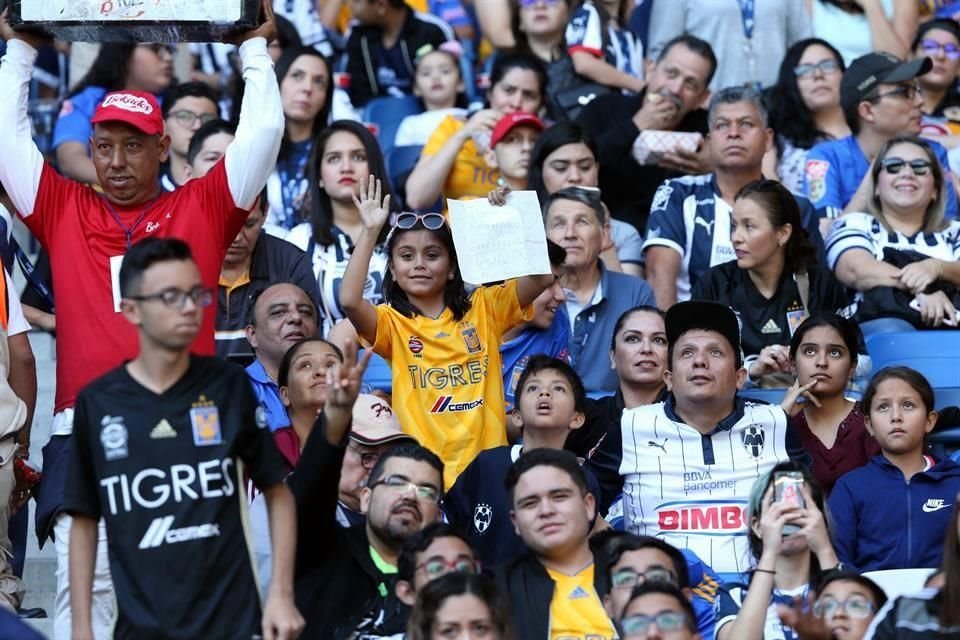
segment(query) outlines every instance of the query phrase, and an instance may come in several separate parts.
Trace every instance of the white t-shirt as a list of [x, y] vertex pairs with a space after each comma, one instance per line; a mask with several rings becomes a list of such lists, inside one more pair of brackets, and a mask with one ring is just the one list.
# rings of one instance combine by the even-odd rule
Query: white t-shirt
[[398, 128], [393, 146], [409, 146], [413, 145], [424, 146], [444, 118], [449, 115], [456, 117], [466, 117], [467, 110], [459, 108], [452, 108], [429, 111], [405, 117]]

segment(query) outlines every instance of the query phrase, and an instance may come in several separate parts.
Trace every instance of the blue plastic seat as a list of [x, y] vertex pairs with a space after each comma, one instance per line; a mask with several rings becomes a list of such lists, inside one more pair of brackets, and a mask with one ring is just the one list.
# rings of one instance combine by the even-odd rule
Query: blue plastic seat
[[393, 148], [397, 130], [405, 117], [418, 114], [424, 111], [419, 99], [412, 96], [403, 97], [387, 97], [372, 99], [364, 108], [362, 116], [364, 123], [376, 124], [378, 131], [377, 136], [380, 147], [384, 154]]
[[422, 153], [423, 146], [417, 145], [393, 147], [384, 153], [385, 163], [388, 176], [395, 192], [401, 191], [403, 179], [413, 170]]
[[927, 379], [936, 392], [936, 408], [960, 405], [960, 331], [910, 331], [912, 332], [875, 334], [866, 338], [866, 346], [873, 363], [873, 374], [888, 366], [908, 366], [922, 373]]
[[786, 393], [787, 389], [783, 388], [768, 389], [758, 388], [749, 388], [738, 392], [741, 397], [752, 400], [756, 400], [766, 402], [770, 404], [779, 405]]

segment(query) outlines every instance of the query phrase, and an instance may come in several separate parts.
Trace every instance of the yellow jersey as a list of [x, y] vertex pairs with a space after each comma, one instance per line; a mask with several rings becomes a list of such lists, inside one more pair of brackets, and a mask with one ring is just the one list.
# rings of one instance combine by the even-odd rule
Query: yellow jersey
[[[472, 137], [466, 141], [458, 153], [453, 166], [442, 188], [442, 193], [445, 198], [460, 199], [466, 196], [486, 197], [489, 192], [497, 187], [497, 182], [500, 176], [498, 171], [488, 166], [483, 156], [479, 151]], [[433, 156], [465, 125], [463, 121], [451, 115], [444, 118], [429, 139], [422, 152], [423, 156]]]
[[553, 596], [550, 607], [550, 640], [611, 640], [617, 637], [613, 624], [608, 616], [594, 587], [595, 565], [591, 564], [578, 574], [570, 576], [547, 568], [547, 572], [555, 584]]
[[393, 386], [392, 405], [402, 429], [440, 457], [445, 465], [444, 484], [447, 489], [452, 487], [457, 477], [481, 451], [507, 444], [500, 346], [503, 334], [511, 328], [533, 317], [532, 305], [521, 309], [517, 295], [517, 280], [510, 280], [503, 284], [477, 288], [471, 296], [472, 307], [459, 322], [447, 307], [437, 319], [421, 316], [407, 318], [385, 303], [377, 306], [377, 328], [373, 351], [391, 362]]

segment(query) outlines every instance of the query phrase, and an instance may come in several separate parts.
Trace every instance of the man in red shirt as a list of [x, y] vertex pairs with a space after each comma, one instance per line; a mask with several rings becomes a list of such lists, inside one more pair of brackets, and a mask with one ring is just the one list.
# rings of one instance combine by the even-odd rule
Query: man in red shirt
[[[284, 126], [280, 96], [267, 45], [276, 33], [271, 2], [263, 1], [264, 24], [237, 37], [244, 80], [246, 84], [236, 136], [222, 160], [204, 178], [194, 180], [172, 192], [163, 192], [159, 184], [160, 163], [167, 157], [170, 140], [164, 133], [161, 109], [152, 95], [134, 91], [108, 93], [94, 115], [90, 151], [103, 193], [64, 178], [45, 162], [32, 140], [27, 111], [28, 88], [40, 40], [35, 36], [11, 31], [4, 20], [0, 26], [8, 46], [0, 68], [0, 178], [21, 218], [51, 255], [53, 285], [57, 293], [57, 379], [52, 441], [44, 448], [45, 483], [38, 500], [37, 529], [41, 541], [53, 532], [58, 552], [58, 588], [54, 637], [70, 637], [67, 546], [70, 518], [61, 512], [66, 453], [70, 452], [74, 401], [81, 387], [137, 355], [137, 331], [120, 315], [118, 276], [123, 256], [132, 244], [146, 237], [177, 237], [189, 243], [205, 286], [215, 289], [224, 255], [246, 218], [276, 161]], [[100, 556], [94, 586], [94, 632], [99, 637], [109, 632], [114, 610], [105, 552]], [[214, 305], [205, 311], [201, 331], [191, 350], [202, 355], [214, 355]]]

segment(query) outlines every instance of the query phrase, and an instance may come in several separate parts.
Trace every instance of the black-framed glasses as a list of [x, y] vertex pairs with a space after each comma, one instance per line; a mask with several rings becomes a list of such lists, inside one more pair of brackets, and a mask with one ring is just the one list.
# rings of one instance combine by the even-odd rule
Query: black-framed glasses
[[922, 94], [922, 90], [917, 84], [904, 84], [897, 87], [886, 92], [876, 94], [870, 101], [876, 102], [885, 97], [901, 97], [907, 100], [914, 100], [917, 95]]
[[920, 48], [926, 56], [933, 56], [942, 50], [945, 57], [951, 60], [956, 60], [960, 59], [960, 47], [952, 44], [943, 44], [933, 40], [925, 39], [919, 43]]
[[176, 55], [176, 46], [171, 44], [163, 43], [144, 43], [140, 45], [151, 50], [155, 54], [159, 56], [164, 53], [169, 54], [171, 57]]
[[447, 222], [442, 214], [436, 213], [424, 213], [422, 214], [410, 212], [404, 212], [397, 215], [395, 227], [400, 229], [407, 230], [413, 228], [419, 221], [426, 229], [433, 230], [438, 230]]
[[177, 288], [170, 288], [160, 292], [152, 294], [147, 294], [136, 296], [126, 296], [127, 299], [138, 301], [160, 300], [167, 307], [179, 309], [184, 309], [188, 297], [197, 306], [202, 308], [210, 305], [213, 300], [213, 293], [211, 289], [204, 287], [196, 287], [187, 292]]
[[359, 446], [349, 445], [348, 448], [355, 452], [359, 458], [362, 467], [367, 470], [372, 470], [381, 456], [381, 453], [377, 452], [371, 452], [363, 451]]
[[888, 157], [881, 162], [881, 166], [886, 173], [893, 175], [899, 174], [905, 166], [909, 166], [915, 176], [923, 176], [928, 174], [932, 170], [932, 165], [929, 161], [922, 159], [914, 159], [909, 161], [896, 157]]
[[793, 70], [796, 77], [801, 78], [809, 77], [818, 71], [825, 76], [840, 71], [840, 66], [838, 61], [834, 59], [826, 59], [814, 64], [809, 63], [796, 65]]
[[651, 616], [641, 614], [623, 618], [620, 623], [623, 638], [636, 638], [645, 637], [654, 623], [660, 631], [668, 632], [681, 630], [688, 622], [686, 613], [673, 611], [665, 610]]
[[439, 503], [440, 499], [440, 492], [437, 487], [430, 485], [418, 485], [412, 482], [404, 476], [396, 475], [389, 475], [382, 479], [375, 482], [370, 485], [371, 489], [383, 485], [398, 493], [405, 493], [412, 490], [418, 499], [429, 502]]
[[870, 600], [863, 596], [853, 595], [845, 600], [841, 601], [829, 596], [823, 597], [819, 599], [814, 603], [813, 612], [816, 617], [823, 619], [834, 617], [841, 609], [851, 618], [860, 619], [864, 619], [870, 616], [874, 612], [875, 606]]
[[205, 124], [218, 118], [218, 114], [212, 114], [208, 113], [200, 114], [187, 110], [179, 110], [169, 113], [168, 117], [172, 116], [182, 126], [186, 128], [192, 128], [199, 119], [201, 124]]
[[677, 577], [675, 573], [666, 568], [657, 566], [649, 568], [645, 572], [641, 573], [629, 568], [624, 568], [617, 571], [612, 574], [611, 579], [612, 588], [617, 589], [631, 589], [639, 585], [647, 583], [663, 583], [677, 585]]
[[475, 560], [464, 558], [459, 558], [449, 561], [439, 558], [434, 558], [416, 566], [415, 571], [423, 571], [429, 580], [433, 580], [449, 573], [454, 573], [477, 574], [479, 567]]

